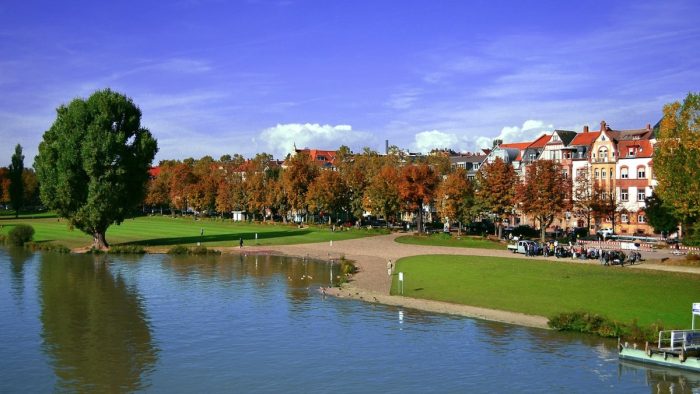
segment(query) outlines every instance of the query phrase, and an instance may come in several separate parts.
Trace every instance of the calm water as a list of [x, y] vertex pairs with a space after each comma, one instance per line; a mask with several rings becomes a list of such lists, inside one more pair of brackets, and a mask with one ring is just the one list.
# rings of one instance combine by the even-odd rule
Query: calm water
[[700, 392], [700, 377], [618, 362], [613, 343], [585, 337], [374, 305], [355, 301], [321, 297], [315, 289], [328, 282], [330, 265], [269, 256], [188, 258], [150, 255], [144, 257], [66, 256], [0, 249], [0, 392], [109, 391], [186, 392], [543, 392]]

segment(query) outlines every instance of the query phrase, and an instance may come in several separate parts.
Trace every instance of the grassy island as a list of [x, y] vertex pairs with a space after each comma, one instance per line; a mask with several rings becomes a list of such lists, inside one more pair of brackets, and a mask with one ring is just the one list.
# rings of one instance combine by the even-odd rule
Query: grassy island
[[[639, 270], [567, 262], [543, 261], [492, 257], [429, 255], [404, 258], [397, 261], [396, 272], [404, 272], [404, 296], [442, 301], [550, 317], [561, 312], [585, 311], [602, 315], [614, 320], [627, 323], [636, 319], [641, 326], [661, 321], [668, 327], [688, 328], [690, 324], [691, 302], [697, 302], [700, 295], [700, 275], [680, 273]], [[391, 293], [398, 294], [398, 277], [394, 275]]]

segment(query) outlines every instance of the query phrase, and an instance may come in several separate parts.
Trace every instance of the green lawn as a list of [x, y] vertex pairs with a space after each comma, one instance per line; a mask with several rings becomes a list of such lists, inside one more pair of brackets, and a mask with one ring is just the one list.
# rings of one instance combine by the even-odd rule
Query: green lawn
[[[628, 324], [636, 318], [640, 324], [649, 324], [659, 320], [670, 326], [681, 328], [689, 328], [691, 320], [691, 303], [700, 301], [700, 275], [674, 273], [592, 265], [492, 257], [429, 255], [405, 258], [397, 261], [396, 272], [404, 272], [404, 296], [437, 300], [549, 317], [561, 312], [584, 311], [596, 313]], [[394, 275], [391, 293], [397, 294], [398, 275]]]
[[461, 247], [466, 248], [475, 248], [492, 249], [505, 250], [506, 246], [502, 243], [496, 242], [477, 236], [464, 236], [458, 237], [455, 235], [450, 236], [445, 234], [433, 234], [428, 236], [421, 236], [407, 235], [396, 238], [396, 242], [408, 244], [435, 246]]
[[[128, 219], [118, 226], [114, 225], [108, 229], [106, 237], [110, 245], [131, 244], [151, 246], [195, 245], [199, 242], [205, 246], [238, 246], [239, 238], [243, 237], [245, 245], [271, 245], [307, 243], [358, 238], [384, 233], [382, 230], [356, 230], [331, 232], [327, 227], [319, 227], [313, 226], [301, 229], [293, 225], [275, 224], [257, 224], [237, 223], [212, 219], [194, 220], [190, 217], [172, 218], [168, 216], [153, 216]], [[69, 230], [66, 220], [49, 215], [42, 215], [38, 218], [28, 214], [16, 220], [12, 217], [0, 217], [0, 234], [7, 234], [13, 225], [22, 223], [34, 226], [35, 232], [34, 241], [60, 243], [72, 248], [92, 245], [91, 237], [77, 230]], [[204, 235], [200, 236], [200, 229], [204, 229]], [[256, 243], [255, 233], [259, 235]]]

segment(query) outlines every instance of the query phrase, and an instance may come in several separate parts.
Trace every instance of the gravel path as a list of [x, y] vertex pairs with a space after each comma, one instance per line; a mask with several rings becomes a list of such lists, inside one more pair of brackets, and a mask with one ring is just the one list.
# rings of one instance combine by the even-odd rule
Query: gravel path
[[[359, 272], [353, 276], [352, 281], [339, 289], [326, 289], [326, 293], [340, 297], [350, 297], [366, 301], [449, 314], [454, 314], [533, 327], [546, 328], [547, 318], [544, 317], [456, 304], [389, 295], [391, 279], [387, 271], [388, 261], [394, 263], [402, 257], [431, 254], [485, 256], [532, 259], [521, 254], [513, 254], [508, 251], [471, 248], [414, 245], [395, 242], [395, 238], [407, 234], [401, 233], [340, 241], [308, 244], [269, 246], [246, 246], [242, 248], [224, 248], [223, 251], [238, 253], [266, 253], [290, 255], [328, 261], [338, 259], [342, 256], [355, 262]], [[653, 269], [700, 274], [700, 267], [669, 266], [658, 264], [662, 258], [673, 258], [671, 254], [660, 251], [643, 254], [648, 261], [642, 264], [630, 266], [636, 269]], [[548, 261], [566, 261], [585, 264], [598, 264], [597, 261], [578, 260], [537, 257], [536, 259]]]

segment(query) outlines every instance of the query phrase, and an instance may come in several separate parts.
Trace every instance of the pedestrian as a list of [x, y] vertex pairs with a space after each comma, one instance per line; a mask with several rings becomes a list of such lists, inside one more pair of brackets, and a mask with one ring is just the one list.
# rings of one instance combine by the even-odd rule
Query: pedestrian
[[239, 248], [242, 248], [243, 246], [243, 239], [241, 236], [239, 239]]
[[200, 228], [200, 236], [203, 236], [204, 232], [204, 229], [202, 228]]

